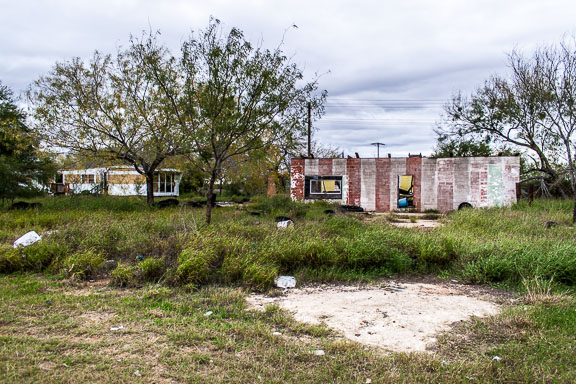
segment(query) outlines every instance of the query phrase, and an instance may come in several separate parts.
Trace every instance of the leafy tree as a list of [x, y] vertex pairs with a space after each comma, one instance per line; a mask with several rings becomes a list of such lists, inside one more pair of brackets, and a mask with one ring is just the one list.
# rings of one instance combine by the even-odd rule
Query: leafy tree
[[103, 158], [133, 165], [136, 170], [146, 178], [147, 202], [152, 205], [154, 200], [153, 188], [154, 174], [165, 159], [187, 152], [187, 134], [174, 106], [175, 96], [180, 94], [181, 79], [176, 60], [170, 55], [166, 48], [158, 44], [155, 36], [150, 35], [142, 40], [131, 39], [128, 49], [119, 49], [115, 57], [95, 52], [91, 61], [85, 62], [78, 58], [56, 64], [49, 74], [38, 79], [28, 93], [37, 123], [37, 128], [46, 142], [54, 148], [66, 149], [78, 153], [91, 153]]
[[39, 143], [25, 123], [26, 114], [17, 107], [11, 90], [0, 82], [0, 197], [3, 203], [5, 199], [13, 199], [17, 196], [27, 196], [36, 194], [47, 181], [54, 171], [53, 163], [50, 159], [39, 151]]
[[[303, 71], [285, 56], [280, 49], [269, 50], [254, 46], [244, 39], [243, 32], [233, 27], [228, 33], [224, 33], [218, 20], [212, 20], [207, 29], [192, 37], [183, 45], [182, 70], [186, 77], [183, 102], [186, 121], [195, 133], [192, 137], [195, 150], [192, 159], [206, 174], [208, 179], [207, 193], [210, 201], [214, 191], [214, 185], [221, 176], [226, 164], [233, 159], [262, 148], [268, 148], [281, 139], [286, 141], [294, 137], [301, 137], [306, 130], [307, 102], [311, 102], [314, 112], [320, 113], [326, 93], [313, 97], [317, 89], [317, 81], [303, 82]], [[210, 224], [212, 204], [207, 204], [206, 222]]]
[[481, 139], [480, 140], [469, 136], [471, 135], [465, 136], [450, 135], [437, 131], [436, 134], [437, 135], [436, 139], [437, 143], [432, 157], [458, 157], [481, 156], [489, 156], [493, 154], [493, 152], [489, 142]]
[[[516, 52], [509, 54], [509, 65], [512, 71], [509, 77], [495, 76], [489, 80], [468, 99], [459, 94], [444, 108], [448, 118], [441, 128], [441, 133], [447, 136], [458, 137], [474, 136], [486, 142], [505, 144], [515, 149], [523, 151], [532, 163], [528, 170], [531, 174], [538, 173], [540, 178], [551, 188], [558, 187], [568, 176], [572, 193], [576, 199], [576, 165], [574, 157], [575, 152], [576, 108], [576, 39], [563, 40], [559, 45], [544, 47], [534, 52], [530, 58]], [[572, 220], [576, 222], [576, 200]]]

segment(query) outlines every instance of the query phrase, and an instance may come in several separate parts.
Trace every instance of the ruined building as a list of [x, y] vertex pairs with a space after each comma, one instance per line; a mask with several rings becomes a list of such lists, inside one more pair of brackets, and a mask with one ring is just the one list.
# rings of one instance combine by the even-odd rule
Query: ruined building
[[405, 208], [422, 211], [430, 209], [446, 212], [465, 206], [470, 206], [479, 208], [510, 205], [516, 202], [516, 185], [519, 181], [520, 169], [520, 158], [516, 156], [487, 157], [433, 158], [411, 156], [407, 158], [383, 158], [291, 159], [291, 195], [294, 200], [309, 201], [320, 199], [345, 205], [359, 206], [368, 211], [387, 211]]

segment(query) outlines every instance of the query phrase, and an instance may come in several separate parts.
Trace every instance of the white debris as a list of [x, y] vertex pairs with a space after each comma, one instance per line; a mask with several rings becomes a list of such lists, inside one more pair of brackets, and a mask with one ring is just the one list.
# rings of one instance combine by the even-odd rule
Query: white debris
[[279, 277], [275, 279], [275, 283], [278, 288], [294, 288], [296, 285], [296, 279], [292, 276], [279, 276]]
[[371, 384], [372, 382], [373, 381], [369, 378], [367, 378], [365, 382], [367, 384]]
[[20, 246], [25, 247], [35, 243], [41, 240], [43, 238], [34, 231], [30, 231], [18, 239], [13, 243], [13, 247], [16, 248]]
[[315, 350], [314, 349], [313, 354], [317, 356], [321, 356], [325, 355], [325, 351], [323, 350]]
[[278, 335], [276, 336], [281, 335], [283, 334], [280, 332], [279, 332], [275, 331], [277, 332], [273, 332], [273, 335]]
[[125, 326], [121, 325], [117, 327], [114, 327], [110, 328], [110, 331], [118, 331], [124, 329], [124, 327]]
[[214, 313], [212, 311], [208, 311], [202, 316], [206, 317], [210, 316]]
[[140, 372], [138, 371], [140, 370], [136, 370], [134, 373], [135, 376], [140, 377], [142, 376]]
[[502, 358], [498, 356], [494, 356], [492, 359], [492, 361], [501, 361], [502, 359]]
[[280, 229], [284, 229], [289, 227], [293, 225], [294, 224], [292, 220], [284, 220], [286, 221], [281, 221], [277, 223], [277, 228]]

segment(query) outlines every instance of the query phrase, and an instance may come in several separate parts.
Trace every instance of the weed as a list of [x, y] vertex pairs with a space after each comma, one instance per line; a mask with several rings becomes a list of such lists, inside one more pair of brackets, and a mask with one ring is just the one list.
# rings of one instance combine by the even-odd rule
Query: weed
[[93, 250], [87, 250], [83, 252], [72, 254], [63, 260], [62, 267], [67, 275], [72, 278], [85, 279], [92, 278], [105, 261], [105, 258], [99, 253]]

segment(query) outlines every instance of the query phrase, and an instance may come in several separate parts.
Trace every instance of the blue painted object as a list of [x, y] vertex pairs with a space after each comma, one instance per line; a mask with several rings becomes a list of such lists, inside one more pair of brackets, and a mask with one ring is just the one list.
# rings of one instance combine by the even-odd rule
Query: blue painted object
[[398, 207], [401, 208], [408, 207], [408, 203], [407, 198], [403, 198], [398, 200]]

